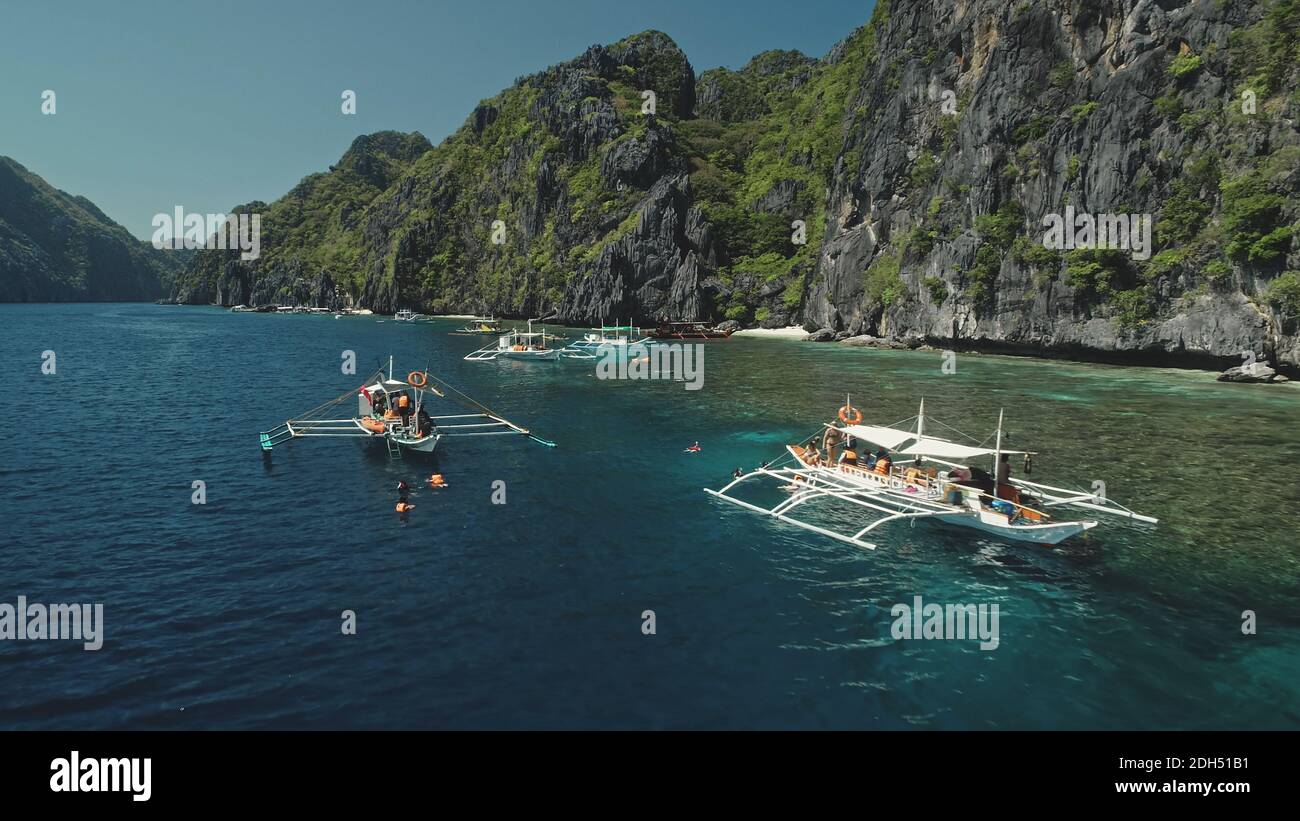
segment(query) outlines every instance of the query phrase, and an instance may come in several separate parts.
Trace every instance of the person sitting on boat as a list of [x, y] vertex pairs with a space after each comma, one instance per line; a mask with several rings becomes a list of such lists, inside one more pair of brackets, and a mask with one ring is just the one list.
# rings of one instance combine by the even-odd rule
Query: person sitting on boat
[[877, 461], [877, 456], [868, 449], [866, 453], [866, 456], [862, 463], [867, 470], [873, 470]]
[[431, 418], [423, 406], [421, 406], [417, 414], [418, 433], [421, 439], [431, 434], [433, 429], [433, 423]]
[[1008, 454], [1004, 453], [1000, 455], [1000, 459], [997, 470], [997, 480], [999, 484], [1008, 483], [1010, 476], [1010, 466]]
[[885, 476], [889, 475], [892, 462], [888, 453], [884, 448], [880, 448], [876, 455], [876, 461], [874, 467], [874, 471], [878, 474]]
[[409, 427], [409, 421], [412, 411], [410, 397], [405, 393], [400, 393], [397, 398], [397, 409], [402, 419], [403, 425]]
[[851, 465], [856, 465], [858, 461], [856, 451], [846, 444], [846, 446], [840, 456], [838, 461], [842, 464]]
[[372, 411], [375, 416], [381, 416], [384, 414], [386, 401], [386, 394], [380, 393], [372, 400]]

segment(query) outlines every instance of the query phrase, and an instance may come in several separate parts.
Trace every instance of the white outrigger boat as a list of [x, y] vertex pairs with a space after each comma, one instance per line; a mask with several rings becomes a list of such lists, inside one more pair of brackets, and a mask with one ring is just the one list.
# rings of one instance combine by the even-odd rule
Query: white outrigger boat
[[558, 361], [562, 356], [569, 357], [566, 349], [552, 348], [547, 345], [548, 338], [556, 338], [541, 331], [534, 332], [529, 319], [527, 332], [513, 329], [503, 334], [494, 342], [463, 357], [467, 361], [490, 361], [503, 358], [533, 361]]
[[[386, 373], [381, 367], [359, 387], [259, 435], [261, 448], [267, 453], [277, 446], [301, 437], [341, 437], [383, 440], [391, 456], [399, 456], [404, 449], [431, 454], [442, 439], [452, 437], [506, 435], [522, 435], [550, 448], [555, 444], [504, 418], [427, 372], [413, 370], [404, 381], [394, 378], [392, 357]], [[451, 400], [474, 412], [431, 416], [426, 408], [432, 398]], [[354, 397], [358, 400], [356, 416], [338, 416], [335, 410]]]
[[[788, 456], [738, 477], [719, 490], [704, 489], [713, 496], [788, 523], [869, 550], [878, 546], [863, 537], [888, 522], [927, 519], [992, 533], [1008, 539], [1050, 546], [1097, 526], [1097, 521], [1056, 519], [1048, 510], [1073, 507], [1152, 524], [1158, 522], [1096, 493], [1072, 490], [1010, 477], [995, 482], [997, 467], [1011, 454], [1024, 456], [1027, 473], [1035, 452], [1004, 449], [1001, 412], [993, 446], [969, 445], [933, 436], [925, 430], [927, 421], [948, 427], [925, 416], [923, 400], [913, 429], [903, 428], [911, 419], [888, 426], [861, 424], [862, 414], [847, 401], [839, 413], [838, 424], [828, 422], [818, 436], [798, 445], [787, 445]], [[835, 510], [865, 514], [869, 519], [857, 530], [839, 530], [795, 516], [795, 510], [819, 500], [838, 504]], [[737, 498], [733, 491], [742, 484], [765, 477], [778, 480], [790, 494], [770, 508]], [[957, 461], [991, 456], [994, 469], [992, 474]], [[858, 443], [872, 443], [885, 452], [885, 459], [867, 456]]]
[[414, 312], [409, 309], [401, 309], [394, 313], [394, 321], [413, 323], [431, 322], [433, 318], [421, 313]]
[[450, 333], [457, 334], [497, 334], [501, 333], [501, 321], [492, 317], [472, 317], [466, 327], [465, 325]]
[[603, 326], [599, 328], [594, 328], [584, 334], [582, 338], [571, 343], [563, 349], [567, 355], [576, 358], [595, 358], [599, 352], [611, 350], [622, 353], [627, 352], [632, 345], [644, 345], [651, 342], [650, 338], [636, 326]]

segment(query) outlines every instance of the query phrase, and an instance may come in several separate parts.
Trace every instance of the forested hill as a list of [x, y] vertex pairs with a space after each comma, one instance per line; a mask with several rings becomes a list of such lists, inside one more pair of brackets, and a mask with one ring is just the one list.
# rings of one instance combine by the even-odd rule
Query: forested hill
[[12, 159], [0, 155], [0, 302], [134, 301], [159, 299], [172, 288], [172, 279], [190, 257], [158, 250], [136, 238], [87, 199], [57, 189]]
[[[762, 52], [740, 70], [714, 69], [698, 74], [667, 34], [646, 31], [524, 78], [474, 109], [461, 128], [435, 147], [416, 134], [383, 133], [359, 138], [334, 168], [313, 176], [264, 210], [261, 259], [241, 263], [233, 252], [202, 252], [174, 290], [179, 300], [227, 304], [327, 300], [337, 292], [378, 311], [483, 312], [587, 322], [616, 317], [725, 318], [758, 325], [802, 324], [836, 333], [999, 349], [1155, 358], [1192, 364], [1234, 362], [1248, 349], [1293, 366], [1299, 363], [1300, 261], [1292, 233], [1300, 215], [1300, 139], [1297, 122], [1300, 13], [1296, 0], [1037, 2], [892, 0], [818, 60], [790, 51]], [[1150, 254], [1102, 248], [1044, 249], [1045, 216], [1090, 214], [1151, 216]]]

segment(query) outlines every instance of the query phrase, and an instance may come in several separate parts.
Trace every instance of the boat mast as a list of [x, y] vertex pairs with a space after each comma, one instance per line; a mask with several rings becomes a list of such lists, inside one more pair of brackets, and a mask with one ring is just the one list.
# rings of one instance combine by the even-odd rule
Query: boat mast
[[922, 398], [920, 402], [920, 406], [917, 419], [917, 431], [916, 435], [918, 440], [923, 436], [924, 414], [924, 398]]
[[999, 493], [1000, 477], [1001, 445], [1004, 409], [1000, 408], [998, 425], [996, 434], [993, 471], [994, 483], [993, 495], [995, 500], [1000, 498]]

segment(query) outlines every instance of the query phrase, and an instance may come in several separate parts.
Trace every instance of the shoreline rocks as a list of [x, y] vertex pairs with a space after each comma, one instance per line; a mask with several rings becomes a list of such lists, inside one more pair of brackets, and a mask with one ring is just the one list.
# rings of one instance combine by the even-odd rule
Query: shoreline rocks
[[1251, 384], [1269, 384], [1280, 383], [1289, 381], [1286, 377], [1281, 375], [1273, 368], [1265, 364], [1256, 362], [1251, 365], [1236, 366], [1228, 369], [1217, 377], [1215, 381]]

